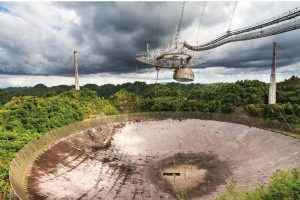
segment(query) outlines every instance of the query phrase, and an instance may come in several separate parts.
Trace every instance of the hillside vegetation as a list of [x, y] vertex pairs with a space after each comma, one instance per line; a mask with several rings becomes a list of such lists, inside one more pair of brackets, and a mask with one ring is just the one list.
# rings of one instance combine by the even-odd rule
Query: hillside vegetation
[[[82, 87], [83, 88], [95, 91], [99, 97], [106, 98], [119, 108], [123, 112], [152, 111], [173, 111], [177, 110], [186, 111], [214, 112], [231, 113], [236, 113], [237, 108], [241, 108], [248, 114], [252, 116], [266, 118], [294, 124], [299, 124], [300, 108], [300, 78], [294, 76], [289, 79], [277, 84], [277, 105], [268, 105], [268, 84], [255, 80], [238, 81], [235, 83], [199, 84], [181, 84], [177, 83], [159, 84], [147, 84], [143, 82], [126, 83], [119, 85], [105, 84], [107, 85], [99, 86], [92, 84], [88, 84]], [[41, 84], [32, 87], [18, 88], [8, 88], [0, 90], [0, 104], [4, 104], [10, 101], [14, 97], [31, 95], [29, 96], [48, 97], [55, 96], [63, 92], [71, 90], [72, 86], [61, 86], [47, 87]]]
[[9, 199], [10, 189], [8, 179], [8, 174], [9, 164], [15, 154], [28, 142], [38, 137], [42, 134], [53, 129], [87, 118], [93, 115], [100, 114], [104, 115], [128, 112], [153, 111], [191, 111], [210, 112], [231, 113], [271, 119], [272, 120], [288, 123], [293, 127], [295, 132], [300, 131], [300, 79], [294, 76], [289, 79], [277, 84], [277, 105], [268, 105], [268, 84], [255, 80], [251, 81], [247, 80], [234, 83], [200, 84], [181, 84], [177, 83], [159, 84], [147, 84], [143, 82], [127, 83], [120, 85], [116, 85], [109, 84], [101, 86], [90, 84], [83, 86], [80, 91], [74, 91], [72, 86], [61, 86], [49, 87], [39, 84], [33, 87], [0, 89], [0, 188], [1, 196]]
[[226, 193], [216, 200], [300, 200], [300, 169], [293, 169], [286, 172], [279, 170], [275, 172], [272, 176], [270, 181], [264, 184], [259, 185], [254, 191], [239, 191], [235, 183], [233, 181], [228, 187]]
[[0, 118], [0, 190], [3, 197], [9, 199], [10, 189], [8, 178], [8, 174], [9, 164], [15, 154], [27, 143], [42, 134], [50, 130], [78, 121], [85, 119], [94, 114], [115, 114], [119, 112], [106, 100], [96, 95], [96, 92], [85, 89], [79, 91], [71, 90], [52, 97], [39, 97], [33, 96], [15, 97], [9, 102], [3, 105], [1, 109]]

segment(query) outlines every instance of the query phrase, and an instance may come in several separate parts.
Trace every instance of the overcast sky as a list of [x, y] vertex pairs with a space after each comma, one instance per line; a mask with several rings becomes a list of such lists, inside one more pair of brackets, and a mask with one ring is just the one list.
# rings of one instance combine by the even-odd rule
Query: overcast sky
[[[174, 39], [175, 27], [179, 20], [182, 2], [40, 2], [0, 2], [0, 87], [17, 86], [30, 86], [41, 83], [49, 86], [63, 84], [71, 85], [74, 81], [72, 76], [73, 72], [72, 53], [73, 49], [78, 49], [78, 57], [80, 84], [94, 83], [100, 85], [109, 83], [113, 84], [138, 81], [155, 82], [156, 74], [154, 68], [139, 63], [134, 60], [135, 54], [145, 52], [147, 42], [154, 49]], [[195, 70], [195, 82], [205, 83], [220, 82], [232, 82], [244, 79], [258, 79], [268, 83], [272, 56], [272, 43], [276, 41], [279, 45], [277, 56], [278, 61], [277, 80], [281, 81], [293, 75], [300, 76], [300, 42], [299, 38], [300, 30], [296, 30], [291, 32], [266, 38], [248, 41], [227, 44], [211, 50], [201, 52], [197, 56], [206, 62]], [[193, 44], [207, 42], [219, 36], [228, 30], [235, 2], [207, 2], [205, 8], [201, 25], [201, 18], [204, 2], [189, 2], [185, 3], [185, 9], [180, 40]], [[277, 15], [300, 6], [300, 2], [252, 2], [238, 1], [230, 30], [244, 27]], [[159, 80], [161, 82], [172, 81], [172, 70], [161, 70]]]

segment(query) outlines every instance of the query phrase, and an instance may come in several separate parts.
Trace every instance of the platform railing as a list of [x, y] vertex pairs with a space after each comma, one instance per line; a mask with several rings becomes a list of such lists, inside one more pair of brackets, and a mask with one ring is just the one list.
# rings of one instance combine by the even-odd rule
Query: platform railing
[[133, 113], [117, 115], [104, 116], [100, 116], [78, 122], [53, 130], [42, 135], [37, 139], [30, 142], [23, 147], [15, 156], [10, 165], [9, 174], [10, 183], [16, 197], [23, 200], [30, 199], [30, 197], [27, 191], [27, 176], [29, 173], [36, 158], [52, 145], [62, 139], [74, 134], [93, 128], [112, 123], [139, 120], [145, 120], [150, 119], [157, 120], [161, 120], [170, 118], [175, 119], [195, 119], [210, 120], [234, 123], [266, 129], [281, 131], [290, 131], [290, 127], [286, 124], [273, 121], [245, 116], [227, 114], [215, 113], [187, 112], [147, 112], [143, 113]]

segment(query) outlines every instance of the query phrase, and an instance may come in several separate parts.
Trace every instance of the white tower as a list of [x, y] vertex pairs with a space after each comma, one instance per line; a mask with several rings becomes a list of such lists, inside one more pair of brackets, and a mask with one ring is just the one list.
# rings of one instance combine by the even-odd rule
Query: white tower
[[77, 60], [76, 54], [77, 52], [75, 49], [73, 52], [74, 69], [75, 73], [75, 88], [76, 90], [80, 90], [79, 83], [78, 71]]
[[276, 42], [274, 42], [273, 45], [273, 55], [271, 71], [270, 82], [269, 92], [269, 96], [268, 103], [271, 104], [276, 104]]

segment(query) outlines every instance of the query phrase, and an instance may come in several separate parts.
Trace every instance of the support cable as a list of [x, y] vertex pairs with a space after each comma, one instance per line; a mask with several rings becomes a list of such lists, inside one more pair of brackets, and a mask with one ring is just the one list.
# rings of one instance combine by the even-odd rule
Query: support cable
[[[155, 31], [157, 34], [158, 32], [160, 23], [161, 15], [161, 6], [162, 8], [161, 3], [160, 1], [159, 6], [158, 17], [156, 21], [156, 23], [154, 23]], [[149, 50], [147, 45], [147, 53], [148, 55]], [[147, 43], [148, 46], [150, 44]]]
[[188, 2], [190, 3], [190, 7], [189, 12], [188, 21], [191, 17], [192, 9], [193, 8], [192, 5], [193, 2]]
[[175, 38], [175, 49], [177, 49], [178, 43], [179, 38], [182, 24], [184, 11], [185, 6], [185, 2], [183, 2], [182, 5], [181, 13], [180, 16], [179, 23], [177, 27]]
[[284, 47], [280, 45], [277, 43], [277, 46], [286, 54], [287, 58], [288, 58], [295, 63], [297, 62], [292, 58], [294, 57], [291, 57]]
[[237, 1], [235, 1], [235, 3], [233, 11], [230, 22], [229, 27], [227, 32], [228, 32], [229, 34], [230, 30], [232, 23], [234, 14], [236, 9]]
[[204, 1], [203, 8], [202, 7], [202, 12], [200, 20], [200, 23], [197, 30], [197, 33], [196, 42], [198, 46], [199, 31], [202, 24], [204, 12], [206, 5], [206, 1]]
[[161, 1], [159, 4], [159, 13], [156, 27], [156, 34], [158, 31], [160, 22], [161, 14]]
[[190, 89], [188, 94], [187, 95], [185, 100], [183, 100], [183, 101], [176, 111], [174, 111], [174, 113], [169, 117], [172, 118], [173, 118], [177, 112], [181, 109], [184, 104], [188, 99], [192, 93], [192, 92], [196, 85], [196, 83], [194, 81], [190, 84], [193, 84], [193, 87]]
[[[256, 39], [266, 37], [283, 33], [298, 29], [300, 29], [300, 19], [298, 22], [296, 18], [300, 15], [300, 8], [296, 8], [275, 17], [247, 27], [231, 31], [207, 43], [200, 45], [193, 46], [188, 44], [184, 41], [184, 47], [194, 51], [202, 51], [218, 47], [227, 43], [240, 41]], [[295, 19], [293, 23], [282, 23], [294, 19]], [[272, 26], [277, 24], [277, 27]], [[232, 19], [230, 25], [231, 27]]]

